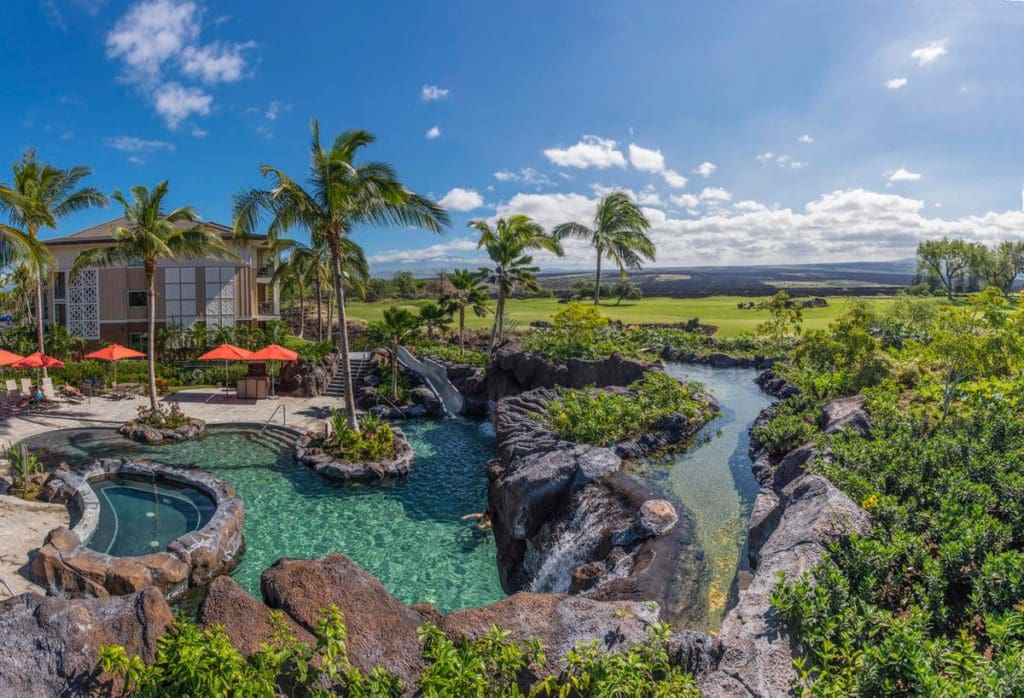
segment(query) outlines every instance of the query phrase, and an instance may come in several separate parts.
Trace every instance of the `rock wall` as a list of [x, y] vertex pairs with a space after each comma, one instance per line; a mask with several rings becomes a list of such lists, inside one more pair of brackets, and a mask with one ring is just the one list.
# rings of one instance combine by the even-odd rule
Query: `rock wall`
[[[78, 520], [72, 529], [60, 527], [50, 532], [31, 563], [30, 569], [34, 579], [52, 595], [70, 597], [100, 597], [129, 594], [151, 586], [156, 587], [170, 602], [179, 599], [191, 588], [204, 585], [215, 576], [229, 572], [238, 564], [244, 551], [242, 528], [244, 505], [235, 495], [233, 487], [209, 473], [148, 462], [125, 459], [100, 459], [74, 471], [58, 470], [47, 484], [47, 495], [51, 501], [63, 501], [78, 514]], [[169, 480], [187, 484], [202, 491], [215, 501], [216, 509], [208, 522], [199, 530], [190, 532], [171, 542], [164, 551], [136, 557], [116, 557], [93, 550], [85, 545], [98, 522], [99, 503], [88, 481], [118, 475]]]
[[[764, 697], [790, 695], [795, 672], [792, 663], [797, 651], [795, 642], [772, 609], [769, 597], [780, 573], [792, 579], [813, 568], [822, 558], [829, 542], [854, 533], [867, 533], [871, 524], [869, 515], [824, 477], [804, 473], [804, 464], [819, 456], [813, 443], [804, 444], [774, 463], [763, 445], [752, 440], [751, 451], [755, 472], [762, 487], [755, 501], [749, 521], [748, 549], [754, 574], [749, 587], [740, 592], [738, 603], [727, 614], [715, 640], [713, 652], [717, 659], [716, 669], [708, 674], [702, 685], [704, 695], [719, 696]], [[848, 427], [863, 435], [869, 435], [870, 421], [862, 406], [863, 397], [855, 396], [824, 405], [822, 429], [828, 434]], [[792, 395], [796, 389], [769, 371], [759, 377], [758, 383], [775, 394]], [[768, 419], [773, 408], [768, 407], [758, 421]]]
[[338, 353], [331, 351], [323, 359], [313, 362], [301, 360], [294, 362], [283, 362], [278, 380], [278, 392], [299, 397], [316, 397], [324, 395], [330, 383], [338, 364]]
[[605, 359], [595, 360], [570, 359], [564, 362], [553, 362], [542, 355], [523, 351], [520, 341], [512, 337], [494, 350], [486, 372], [488, 396], [494, 401], [539, 388], [552, 388], [558, 386], [577, 388], [588, 387], [626, 386], [641, 378], [645, 372], [653, 369], [653, 365], [648, 362], [630, 359], [616, 353]]
[[105, 644], [118, 644], [125, 647], [129, 656], [138, 655], [150, 663], [155, 658], [157, 641], [173, 623], [173, 614], [159, 591], [149, 587], [132, 595], [99, 599], [64, 599], [28, 593], [0, 602], [0, 696], [51, 696], [120, 695], [122, 686], [94, 673], [100, 647]]
[[[571, 443], [555, 435], [533, 415], [543, 414], [558, 394], [555, 390], [540, 388], [498, 401], [494, 411], [497, 459], [488, 464], [488, 502], [496, 541], [499, 576], [505, 591], [571, 592], [606, 600], [656, 600], [668, 621], [679, 626], [700, 615], [706, 602], [704, 578], [707, 572], [692, 520], [685, 511], [680, 514], [659, 492], [642, 481], [622, 472], [624, 455], [637, 456], [664, 445], [669, 437], [629, 442], [624, 450]], [[677, 438], [692, 435], [704, 421], [681, 427], [676, 420], [667, 420]]]
[[[226, 576], [213, 583], [197, 617], [203, 627], [222, 624], [235, 645], [248, 654], [271, 637], [270, 611], [280, 609], [300, 640], [308, 640], [313, 633], [322, 608], [334, 603], [342, 611], [348, 631], [348, 653], [353, 663], [365, 672], [380, 665], [402, 677], [406, 695], [414, 695], [417, 675], [424, 669], [416, 629], [428, 621], [438, 626], [451, 640], [482, 635], [495, 623], [520, 639], [539, 637], [548, 648], [546, 672], [557, 672], [567, 651], [579, 642], [598, 640], [609, 650], [625, 649], [641, 641], [649, 624], [657, 620], [657, 612], [645, 604], [630, 602], [609, 602], [551, 594], [520, 593], [481, 608], [459, 610], [444, 616], [429, 604], [406, 605], [391, 595], [378, 580], [338, 552], [319, 559], [281, 559], [263, 573], [261, 581], [263, 604], [251, 597]], [[693, 638], [680, 637], [672, 646], [680, 661], [690, 660]], [[524, 675], [524, 686], [539, 677]]]

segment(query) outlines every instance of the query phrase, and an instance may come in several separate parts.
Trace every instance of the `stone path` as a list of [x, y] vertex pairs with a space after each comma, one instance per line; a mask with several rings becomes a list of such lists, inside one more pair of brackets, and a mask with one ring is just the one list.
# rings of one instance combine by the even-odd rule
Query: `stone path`
[[[227, 423], [249, 423], [262, 424], [273, 417], [273, 423], [302, 431], [319, 429], [332, 408], [341, 408], [341, 399], [328, 397], [302, 398], [283, 396], [276, 400], [240, 400], [217, 389], [197, 389], [178, 392], [162, 399], [163, 403], [178, 402], [187, 415], [205, 420], [208, 424]], [[55, 527], [68, 524], [67, 509], [62, 505], [26, 501], [14, 497], [0, 496], [0, 577], [17, 593], [32, 590], [43, 593], [42, 589], [18, 573], [28, 562], [30, 553], [41, 546], [46, 534]], [[0, 417], [0, 445], [6, 446], [38, 434], [59, 429], [98, 427], [115, 427], [136, 416], [139, 407], [148, 404], [148, 398], [133, 398], [114, 401], [104, 398], [92, 398], [78, 405], [66, 405], [57, 410], [42, 412], [28, 412]], [[0, 459], [0, 476], [7, 477], [10, 471], [5, 460]], [[0, 600], [10, 594], [0, 583]]]

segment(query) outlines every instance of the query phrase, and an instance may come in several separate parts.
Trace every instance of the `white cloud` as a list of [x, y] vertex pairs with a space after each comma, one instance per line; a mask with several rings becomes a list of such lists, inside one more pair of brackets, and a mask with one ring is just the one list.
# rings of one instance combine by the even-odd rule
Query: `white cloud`
[[665, 170], [665, 165], [663, 156], [660, 150], [644, 148], [631, 143], [629, 146], [630, 161], [635, 168], [642, 171], [660, 173]]
[[483, 254], [478, 251], [476, 241], [468, 238], [458, 238], [421, 248], [388, 250], [368, 256], [369, 263], [376, 266], [385, 265], [412, 265], [463, 264], [471, 264], [483, 261]]
[[152, 0], [134, 5], [116, 24], [106, 38], [107, 52], [111, 58], [121, 58], [132, 73], [129, 77], [136, 79], [156, 79], [164, 63], [170, 59], [178, 57], [188, 44], [198, 38], [200, 30], [197, 5], [192, 2], [180, 2], [176, 0]]
[[[692, 218], [674, 217], [659, 209], [644, 208], [652, 225], [651, 234], [658, 251], [659, 266], [686, 266], [700, 264], [783, 263], [798, 259], [808, 262], [886, 260], [912, 256], [919, 241], [947, 235], [988, 242], [1015, 237], [1024, 226], [1024, 211], [993, 212], [950, 220], [925, 216], [924, 202], [897, 195], [860, 189], [828, 191], [799, 209], [768, 207], [745, 199], [732, 207], [709, 207], [702, 216], [696, 208], [706, 205], [693, 195], [683, 194], [671, 197], [672, 204], [688, 210]], [[548, 228], [568, 220], [586, 221], [592, 218], [597, 199], [577, 194], [518, 194], [497, 209], [498, 216], [522, 211]], [[593, 264], [592, 249], [571, 242], [565, 259], [534, 255], [544, 267], [587, 268]]]
[[661, 173], [666, 183], [673, 188], [681, 188], [685, 187], [688, 181], [686, 177], [681, 175], [674, 170], [668, 169]]
[[628, 188], [618, 187], [612, 187], [599, 184], [592, 184], [591, 188], [598, 197], [602, 197], [615, 191], [623, 191], [633, 200], [637, 203], [644, 206], [653, 206], [662, 205], [662, 200], [654, 187], [650, 184], [642, 190], [638, 192]]
[[450, 90], [446, 88], [437, 87], [439, 86], [424, 84], [421, 90], [421, 100], [427, 102], [441, 100], [447, 98]]
[[901, 167], [896, 170], [886, 173], [886, 176], [889, 184], [904, 182], [919, 181], [923, 176], [919, 173], [913, 172], [908, 170], [903, 167]]
[[885, 82], [886, 89], [893, 90], [898, 90], [902, 88], [907, 85], [908, 80], [904, 77], [896, 77], [890, 79]]
[[154, 104], [157, 113], [164, 118], [171, 129], [176, 129], [180, 123], [193, 115], [204, 116], [210, 114], [213, 97], [199, 88], [185, 87], [176, 83], [169, 83], [158, 88], [155, 93]]
[[709, 161], [705, 161], [696, 168], [695, 167], [694, 172], [705, 178], [709, 177], [717, 170], [717, 166]]
[[615, 141], [592, 135], [584, 135], [580, 142], [566, 148], [548, 148], [543, 151], [545, 157], [556, 165], [564, 167], [584, 168], [595, 167], [602, 170], [611, 167], [626, 167], [626, 161], [621, 151], [617, 150]]
[[441, 134], [441, 129], [437, 126], [432, 126], [426, 133], [426, 139], [434, 139], [438, 138]]
[[242, 54], [244, 50], [251, 48], [255, 45], [250, 42], [246, 44], [233, 44], [215, 43], [208, 46], [200, 47], [188, 46], [183, 49], [181, 56], [181, 69], [184, 74], [200, 79], [204, 83], [211, 84], [222, 82], [236, 82], [242, 78], [246, 62]]
[[547, 175], [531, 167], [527, 167], [521, 169], [518, 173], [508, 170], [502, 170], [494, 173], [494, 178], [501, 182], [520, 182], [540, 188], [550, 186], [554, 186], [555, 182]]
[[455, 187], [439, 200], [440, 205], [451, 210], [461, 212], [469, 211], [483, 206], [484, 202], [483, 198], [476, 190]]
[[946, 47], [947, 43], [946, 39], [934, 41], [924, 46], [913, 50], [910, 55], [916, 60], [921, 67], [931, 64], [947, 53]]
[[105, 139], [105, 144], [110, 147], [120, 151], [133, 153], [140, 152], [150, 152], [162, 150], [173, 151], [176, 147], [171, 143], [158, 140], [148, 140], [131, 136], [118, 136]]
[[703, 202], [720, 203], [728, 201], [732, 199], [732, 194], [724, 188], [718, 187], [705, 187], [700, 193], [698, 198]]
[[283, 102], [274, 100], [270, 103], [267, 108], [264, 115], [267, 120], [272, 121], [276, 121], [282, 111], [290, 109], [290, 105], [285, 105]]
[[700, 205], [700, 200], [696, 195], [690, 194], [682, 194], [670, 197], [670, 201], [676, 205], [688, 209], [697, 209]]
[[804, 133], [797, 140], [802, 143], [806, 143], [808, 144], [814, 142], [814, 138], [808, 134]]
[[756, 160], [766, 166], [774, 164], [783, 169], [800, 170], [808, 166], [808, 162], [799, 160], [788, 154], [776, 154], [771, 151], [766, 151], [756, 156]]
[[[114, 25], [106, 37], [107, 56], [122, 62], [124, 80], [136, 85], [173, 130], [191, 116], [205, 116], [212, 111], [213, 96], [200, 88], [183, 84], [188, 78], [208, 85], [238, 81], [245, 76], [246, 61], [244, 53], [255, 46], [254, 42], [237, 43], [218, 41], [204, 44], [200, 42], [202, 11], [197, 3], [187, 0], [144, 0], [132, 6]], [[203, 131], [195, 126], [193, 132]]]

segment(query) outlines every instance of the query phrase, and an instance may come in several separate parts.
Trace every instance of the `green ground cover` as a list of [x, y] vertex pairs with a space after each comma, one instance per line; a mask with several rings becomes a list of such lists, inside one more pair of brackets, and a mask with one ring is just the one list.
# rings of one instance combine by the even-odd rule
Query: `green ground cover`
[[[682, 299], [655, 297], [634, 301], [625, 301], [618, 306], [613, 302], [601, 305], [601, 312], [611, 319], [635, 323], [673, 323], [684, 322], [695, 316], [703, 323], [718, 326], [718, 337], [734, 337], [755, 330], [757, 325], [765, 320], [765, 314], [752, 310], [739, 310], [737, 303], [762, 300], [758, 298], [735, 296], [712, 296], [714, 297]], [[564, 307], [555, 298], [539, 299], [509, 299], [507, 306], [508, 317], [521, 327], [538, 320], [550, 321], [554, 313]], [[384, 308], [396, 305], [414, 310], [431, 300], [397, 300], [371, 303], [349, 302], [348, 316], [370, 322], [381, 321]], [[856, 300], [852, 298], [828, 298], [828, 307], [805, 309], [803, 316], [805, 329], [823, 329]], [[468, 328], [490, 327], [492, 316], [481, 318], [467, 313], [466, 324]], [[881, 298], [865, 299], [868, 304], [880, 310], [891, 303], [891, 299]]]

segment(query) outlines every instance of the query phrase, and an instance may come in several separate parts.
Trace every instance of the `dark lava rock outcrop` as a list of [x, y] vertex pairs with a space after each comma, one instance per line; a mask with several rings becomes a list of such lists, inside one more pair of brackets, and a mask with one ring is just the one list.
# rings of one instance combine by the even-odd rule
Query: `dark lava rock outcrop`
[[160, 592], [152, 587], [130, 595], [97, 599], [64, 599], [28, 593], [0, 602], [0, 696], [51, 696], [118, 695], [122, 687], [95, 672], [100, 646], [107, 644], [123, 645], [129, 656], [139, 655], [146, 661], [154, 661], [158, 640], [172, 624], [174, 617]]
[[644, 373], [655, 367], [648, 362], [626, 358], [616, 352], [607, 358], [597, 360], [569, 359], [563, 362], [554, 362], [542, 355], [524, 351], [518, 339], [510, 338], [494, 350], [486, 372], [488, 393], [491, 399], [496, 401], [507, 396], [512, 396], [538, 388], [552, 388], [558, 386], [577, 388], [588, 387], [626, 386], [640, 379]]
[[[648, 483], [622, 472], [623, 456], [645, 455], [675, 438], [688, 438], [703, 424], [702, 420], [684, 424], [669, 419], [664, 434], [659, 430], [642, 439], [612, 448], [576, 444], [558, 437], [537, 419], [559, 395], [556, 390], [540, 388], [498, 401], [494, 411], [497, 459], [489, 464], [489, 507], [498, 550], [499, 575], [505, 591], [570, 592], [606, 600], [657, 600], [666, 619], [678, 625], [698, 616], [706, 602], [703, 580], [706, 573], [703, 552], [688, 513], [679, 511]], [[707, 418], [718, 408], [709, 396]]]

